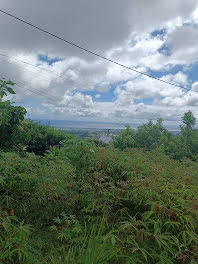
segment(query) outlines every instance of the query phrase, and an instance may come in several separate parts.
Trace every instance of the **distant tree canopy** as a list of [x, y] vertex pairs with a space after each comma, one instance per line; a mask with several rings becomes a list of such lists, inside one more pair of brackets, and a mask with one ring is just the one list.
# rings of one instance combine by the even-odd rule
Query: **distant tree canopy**
[[[57, 129], [35, 123], [30, 120], [25, 120], [26, 109], [19, 106], [15, 106], [8, 100], [3, 100], [6, 95], [15, 93], [13, 89], [14, 83], [10, 81], [0, 80], [0, 150], [8, 151], [13, 150], [33, 152], [38, 155], [42, 155], [53, 146], [60, 146], [60, 142], [64, 140], [64, 142], [69, 141], [75, 138], [75, 136], [64, 133]], [[112, 145], [122, 150], [129, 148], [141, 148], [145, 150], [151, 150], [155, 148], [159, 148], [172, 157], [176, 159], [182, 159], [186, 157], [194, 160], [198, 160], [198, 130], [195, 129], [196, 119], [190, 110], [182, 116], [182, 124], [180, 127], [180, 133], [176, 135], [171, 134], [163, 125], [163, 121], [160, 117], [155, 124], [151, 119], [145, 124], [138, 127], [136, 131], [127, 126], [126, 129], [121, 131], [119, 135], [113, 137]]]
[[198, 156], [198, 130], [195, 129], [196, 119], [190, 110], [183, 115], [182, 120], [183, 123], [180, 127], [180, 132], [176, 135], [171, 134], [163, 125], [163, 121], [160, 117], [155, 124], [151, 119], [149, 122], [138, 127], [136, 131], [126, 125], [126, 129], [121, 131], [121, 133], [113, 138], [113, 146], [122, 150], [128, 148], [141, 148], [146, 150], [150, 150], [156, 148], [160, 148], [167, 154], [176, 159], [182, 159], [185, 157], [195, 160], [197, 160]]
[[140, 148], [151, 149], [163, 144], [163, 141], [164, 137], [168, 137], [169, 133], [167, 129], [162, 126], [162, 124], [163, 120], [161, 118], [157, 120], [156, 124], [154, 124], [151, 119], [149, 122], [138, 127], [136, 131], [132, 129], [128, 126], [126, 126], [126, 130], [122, 130], [120, 134], [117, 136], [113, 138], [113, 145], [118, 148], [122, 150], [125, 148], [130, 148], [135, 147]]
[[135, 132], [134, 130], [129, 127], [131, 126], [126, 126], [126, 128], [125, 130], [121, 130], [120, 134], [114, 137], [113, 138], [113, 145], [117, 148], [121, 149], [122, 150], [126, 148], [131, 148], [135, 147]]
[[169, 132], [168, 131], [166, 128], [164, 128], [162, 124], [163, 120], [161, 118], [157, 120], [156, 124], [153, 123], [151, 119], [149, 122], [138, 127], [136, 134], [135, 132], [135, 137], [136, 147], [148, 149], [148, 150], [159, 146], [163, 144], [163, 141], [164, 137], [168, 137]]

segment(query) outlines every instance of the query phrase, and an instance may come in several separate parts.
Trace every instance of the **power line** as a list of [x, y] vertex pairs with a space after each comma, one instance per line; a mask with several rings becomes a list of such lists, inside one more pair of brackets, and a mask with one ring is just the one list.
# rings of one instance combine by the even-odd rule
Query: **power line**
[[[23, 89], [25, 89], [32, 92], [33, 93], [37, 95], [42, 96], [43, 94], [44, 98], [48, 98], [47, 99], [57, 103], [57, 100], [59, 103], [60, 99], [60, 98], [53, 96], [51, 96], [47, 94], [44, 92], [37, 90], [38, 89], [29, 88], [25, 87], [28, 86], [24, 83], [17, 81], [16, 83], [14, 80], [14, 84], [19, 87]], [[26, 92], [25, 90], [24, 92]]]
[[[9, 56], [5, 54], [0, 53], [0, 56], [4, 57], [2, 58], [7, 58], [21, 63], [25, 64], [29, 66], [33, 66], [32, 67], [40, 69], [55, 75], [62, 80], [68, 81], [72, 81], [73, 83], [73, 80], [69, 80], [69, 77], [67, 78], [61, 75], [54, 71], [52, 71], [48, 69], [43, 68], [39, 66], [35, 65], [25, 61], [17, 59], [13, 57]], [[88, 85], [94, 85], [96, 84], [92, 81], [89, 81], [84, 78], [80, 78], [84, 81], [84, 80], [86, 81]], [[41, 76], [31, 71], [26, 69], [27, 71], [32, 72], [30, 73], [35, 75], [36, 76], [40, 76], [38, 77], [43, 78], [43, 76]], [[64, 85], [59, 83], [58, 85], [63, 87], [64, 89], [65, 87]], [[48, 80], [50, 79], [46, 78], [44, 78]], [[9, 62], [7, 59], [6, 62]]]
[[[42, 96], [45, 98], [46, 98], [51, 101], [56, 103], [60, 101], [60, 98], [53, 96], [51, 96], [43, 92], [36, 89], [29, 88], [25, 87], [28, 86], [24, 83], [17, 81], [17, 83], [15, 82], [13, 83], [17, 86], [23, 89], [25, 89], [32, 92], [33, 93], [37, 95]], [[163, 119], [163, 122], [167, 122], [165, 121], [172, 122], [180, 122], [183, 120], [176, 119], [172, 120], [174, 119]], [[158, 119], [156, 118], [153, 119], [149, 118], [134, 118], [135, 121], [139, 120], [143, 120], [145, 121], [150, 119], [155, 121]], [[58, 107], [64, 107], [67, 105], [63, 104], [59, 104]], [[25, 90], [24, 92], [26, 92]], [[129, 124], [128, 122], [127, 124]]]
[[44, 96], [44, 98], [56, 103], [60, 101], [60, 98], [53, 96], [50, 97], [47, 93], [47, 95], [46, 97], [46, 93], [43, 92], [36, 89], [32, 89], [31, 87], [31, 89], [18, 84], [19, 83], [15, 83], [15, 85], [23, 89], [25, 88], [26, 89], [37, 95], [42, 96]]
[[[61, 99], [55, 96], [53, 96], [46, 94], [46, 93], [39, 90], [30, 88], [28, 89], [25, 87], [26, 89], [34, 93], [35, 94], [40, 95], [44, 95], [43, 97], [48, 99], [52, 101], [57, 103], [57, 101], [61, 101], [59, 100]], [[13, 80], [15, 85], [22, 88], [25, 88], [20, 85], [18, 84], [21, 83], [24, 87], [24, 85], [26, 86], [30, 86], [26, 84], [18, 81], [16, 82], [15, 83], [14, 78], [11, 79]], [[49, 80], [46, 78], [44, 78], [38, 74], [36, 74], [33, 72], [26, 69], [28, 71], [35, 76], [40, 78], [42, 79], [44, 79]], [[65, 86], [60, 84], [57, 85], [59, 86], [63, 86], [61, 87], [65, 88]], [[62, 105], [59, 104], [59, 107], [63, 107], [65, 106], [64, 104]], [[5, 57], [9, 57], [11, 59], [15, 59], [9, 56], [5, 55]], [[30, 65], [36, 67], [37, 69], [37, 66], [33, 65], [30, 64]], [[0, 63], [6, 63], [1, 61], [0, 61]], [[21, 61], [20, 60], [18, 61], [23, 62], [25, 61]], [[49, 95], [50, 96], [52, 97], [50, 99]], [[42, 68], [38, 67], [41, 69], [44, 69]], [[7, 79], [9, 79], [8, 76]], [[1, 57], [1, 53], [0, 55]], [[8, 62], [7, 60], [6, 62]], [[66, 78], [65, 80], [67, 80]]]
[[13, 57], [9, 56], [5, 54], [0, 53], [0, 56], [10, 59], [14, 60], [18, 62], [20, 62], [27, 65], [40, 69], [54, 74], [58, 76], [58, 77], [62, 77], [62, 76], [55, 72], [44, 68], [38, 66], [22, 60], [17, 59]]
[[1, 9], [0, 8], [0, 12], [19, 21], [28, 25], [42, 32], [60, 40], [68, 44], [84, 51], [95, 56], [119, 66], [129, 70], [140, 74], [148, 77], [159, 81], [173, 86], [178, 87], [185, 90], [192, 91], [198, 93], [198, 91], [193, 90], [177, 84], [166, 81], [156, 77], [154, 77], [146, 73], [142, 72], [130, 67], [113, 60], [110, 59], [95, 52], [81, 46], [63, 38], [63, 37], [56, 35], [52, 33], [33, 24], [5, 11]]
[[[49, 79], [44, 77], [29, 70], [25, 69], [25, 71], [27, 71], [32, 75], [41, 79], [42, 80], [43, 80], [52, 81], [50, 80]], [[63, 85], [64, 84], [59, 83], [55, 85], [58, 86], [59, 86], [65, 89], [67, 88]], [[0, 61], [0, 63], [3, 63], [4, 64], [8, 62], [9, 61]], [[26, 81], [25, 78], [24, 80]], [[22, 66], [21, 68], [23, 68]]]
[[[31, 88], [27, 88], [27, 85], [24, 83], [17, 81], [17, 84], [14, 80], [14, 84], [19, 87], [23, 89], [27, 89], [23, 92], [26, 92], [26, 90], [30, 91], [35, 94], [41, 96], [42, 96], [47, 99], [51, 101], [56, 103], [60, 101], [60, 98], [53, 96], [51, 96], [49, 95], [44, 92], [40, 91], [36, 89]], [[164, 122], [168, 121], [171, 122], [180, 122], [183, 120], [171, 119], [163, 119]], [[145, 121], [150, 119], [153, 120], [157, 120], [157, 118], [152, 119], [150, 118], [136, 118], [133, 120], [143, 120]], [[63, 104], [59, 104], [58, 107], [64, 107], [67, 105]], [[7, 79], [9, 78], [7, 77], [6, 77]]]

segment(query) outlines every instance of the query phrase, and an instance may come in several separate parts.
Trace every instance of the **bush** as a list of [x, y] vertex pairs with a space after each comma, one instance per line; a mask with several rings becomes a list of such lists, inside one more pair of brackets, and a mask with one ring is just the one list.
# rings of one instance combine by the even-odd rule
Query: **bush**
[[114, 137], [113, 138], [113, 146], [122, 150], [126, 148], [131, 148], [135, 146], [135, 133], [133, 129], [132, 129], [128, 126], [127, 125], [125, 130], [121, 130], [120, 134]]
[[[70, 186], [74, 186], [75, 178], [74, 170], [66, 158], [62, 159], [58, 149], [56, 151], [52, 150], [48, 155], [41, 160], [38, 156], [32, 155], [30, 154], [23, 158], [21, 158], [17, 153], [2, 153], [0, 160], [0, 174], [2, 177], [3, 182], [0, 188], [1, 208], [9, 214], [11, 210], [21, 221], [24, 220], [27, 224], [42, 225], [48, 225], [54, 217], [58, 215], [64, 210], [71, 210], [72, 199], [73, 191]], [[65, 203], [65, 201], [70, 194], [71, 198], [71, 203]]]
[[31, 226], [19, 221], [16, 217], [3, 215], [3, 212], [1, 212], [0, 217], [0, 262], [3, 263], [25, 263], [33, 263], [38, 263], [36, 259], [35, 261], [34, 250], [29, 242], [30, 236], [32, 230]]
[[24, 116], [26, 112], [25, 108], [17, 106], [12, 106], [10, 102], [11, 101], [1, 102], [0, 100], [0, 150], [16, 150], [19, 146], [24, 144], [24, 141], [26, 137], [25, 132], [23, 129]]
[[75, 136], [70, 135], [63, 132], [57, 129], [50, 127], [31, 122], [30, 121], [28, 128], [27, 137], [28, 139], [26, 148], [28, 152], [33, 152], [37, 155], [42, 155], [53, 146], [60, 146], [60, 142], [63, 140], [67, 141], [68, 140], [74, 138]]
[[167, 137], [168, 137], [169, 133], [168, 133], [167, 129], [164, 128], [162, 124], [162, 119], [158, 119], [156, 124], [152, 124], [154, 123], [151, 121], [148, 122], [148, 123], [138, 127], [138, 128], [135, 135], [135, 146], [139, 148], [144, 148], [148, 150], [161, 146], [164, 142], [164, 138]]

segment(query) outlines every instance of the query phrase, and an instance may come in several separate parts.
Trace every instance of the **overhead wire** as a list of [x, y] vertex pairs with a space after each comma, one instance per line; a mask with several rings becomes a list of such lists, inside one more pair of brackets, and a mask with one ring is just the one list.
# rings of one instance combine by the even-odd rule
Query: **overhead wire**
[[[53, 96], [47, 95], [46, 97], [46, 93], [45, 93], [41, 91], [36, 89], [30, 88], [30, 86], [18, 81], [14, 81], [14, 84], [19, 87], [23, 89], [27, 89], [23, 91], [26, 92], [26, 90], [30, 91], [35, 94], [41, 96], [45, 97], [44, 98], [56, 103], [60, 101], [60, 98]], [[173, 119], [175, 120], [169, 119], [163, 119], [164, 122], [173, 122], [173, 121], [177, 122], [181, 122], [181, 120]], [[153, 120], [157, 120], [158, 119], [144, 118], [135, 118], [134, 121], [137, 120], [149, 120], [149, 119]], [[64, 107], [67, 105], [63, 104], [59, 104], [59, 105], [56, 106], [58, 107]]]
[[[174, 86], [179, 88], [197, 93], [198, 93], [198, 91], [173, 83], [169, 82], [153, 76], [130, 67], [116, 61], [112, 60], [97, 53], [81, 46], [65, 39], [48, 31], [43, 29], [28, 22], [5, 11], [0, 9], [0, 12], [5, 14], [20, 21], [49, 35], [65, 42], [68, 44], [73, 46], [93, 55], [124, 68], [130, 70], [158, 81]], [[42, 70], [48, 71], [58, 76], [59, 77], [63, 78], [63, 76], [61, 76], [53, 71], [48, 70], [38, 66], [32, 64], [9, 56], [4, 54], [0, 54], [0, 56], [3, 56], [34, 67], [38, 68]], [[43, 92], [33, 89], [28, 88], [28, 90], [38, 95], [43, 94], [44, 94]], [[46, 97], [46, 93], [45, 97], [50, 100], [57, 102], [56, 100], [57, 100], [61, 100], [57, 97], [55, 101], [54, 99], [52, 99], [56, 97], [50, 98], [51, 97]], [[23, 88], [22, 86], [16, 83], [15, 84], [20, 87]], [[165, 119], [164, 121], [173, 121], [171, 120]], [[173, 120], [176, 121], [182, 121], [180, 120]]]
[[[58, 97], [52, 96], [48, 94], [44, 91], [44, 92], [37, 89], [34, 89], [32, 88], [27, 84], [17, 81], [14, 80], [14, 77], [13, 80], [16, 86], [20, 87], [20, 88], [28, 90], [37, 95], [44, 97], [44, 98], [56, 103], [60, 101], [60, 98]], [[167, 119], [163, 119], [163, 121], [175, 121], [180, 122], [181, 120], [174, 119], [174, 120]], [[150, 118], [148, 118], [136, 118], [133, 120], [146, 120]], [[42, 77], [37, 74], [34, 74], [33, 72], [29, 71], [31, 73], [36, 76], [40, 77]], [[61, 106], [59, 103], [58, 107], [64, 107], [67, 105], [63, 104]], [[1, 64], [3, 62], [1, 61], [0, 61]], [[25, 90], [23, 91], [26, 92]], [[8, 62], [7, 60], [6, 62]], [[27, 88], [28, 87], [30, 88]]]
[[187, 88], [184, 86], [180, 85], [170, 82], [164, 80], [150, 75], [144, 72], [142, 72], [136, 69], [123, 64], [116, 61], [108, 58], [96, 52], [89, 49], [83, 47], [66, 39], [61, 36], [59, 36], [46, 30], [27, 21], [12, 14], [0, 9], [0, 12], [23, 23], [32, 27], [50, 36], [60, 40], [85, 52], [91, 54], [104, 60], [129, 70], [140, 74], [156, 80], [173, 86], [186, 90], [196, 92], [194, 93], [198, 93], [198, 91], [188, 88]]
[[[0, 55], [3, 59], [6, 58], [22, 63], [33, 67], [50, 73], [55, 75], [61, 80], [69, 81], [74, 82], [74, 80], [69, 79], [69, 77], [66, 78], [65, 76], [57, 73], [57, 72], [49, 70], [50, 69], [46, 69], [36, 65], [30, 63], [22, 60], [17, 59], [13, 57], [0, 53]], [[86, 82], [87, 85], [93, 85], [94, 87], [95, 83], [96, 82], [86, 80], [85, 78], [81, 77], [81, 80]], [[31, 72], [31, 74], [35, 74], [34, 75], [44, 79], [49, 80], [48, 78], [41, 76], [38, 74], [31, 71], [27, 69], [25, 70]], [[58, 85], [63, 87], [64, 88], [66, 87], [63, 84], [59, 83], [58, 84]], [[8, 62], [10, 63], [7, 59], [6, 62]], [[21, 67], [20, 65], [19, 67]], [[97, 85], [99, 85], [98, 83]]]
[[[18, 81], [16, 82], [13, 78], [14, 85], [15, 85], [25, 90], [23, 91], [26, 92], [26, 90], [30, 91], [35, 94], [40, 96], [44, 96], [44, 98], [52, 101], [58, 103], [56, 102], [60, 102], [60, 98], [58, 97], [53, 96], [46, 94], [46, 93], [36, 89], [34, 89], [31, 87], [30, 86]], [[61, 106], [60, 104], [59, 106]]]

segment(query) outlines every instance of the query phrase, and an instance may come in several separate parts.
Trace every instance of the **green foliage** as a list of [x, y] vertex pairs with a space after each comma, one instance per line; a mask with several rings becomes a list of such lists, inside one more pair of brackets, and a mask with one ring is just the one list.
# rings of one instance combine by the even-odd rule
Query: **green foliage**
[[184, 125], [180, 126], [182, 136], [183, 136], [184, 144], [185, 150], [186, 148], [187, 156], [189, 157], [191, 156], [192, 148], [192, 137], [194, 133], [194, 127], [196, 122], [196, 118], [193, 115], [191, 111], [187, 111], [182, 118], [183, 124]]
[[183, 158], [186, 157], [186, 150], [184, 144], [184, 140], [182, 136], [180, 135], [171, 135], [169, 138], [164, 141], [164, 147], [163, 147], [166, 154], [167, 154], [173, 158], [179, 160], [185, 159]]
[[68, 216], [63, 214], [60, 219], [59, 217], [55, 219], [55, 225], [51, 227], [51, 230], [55, 231], [55, 234], [64, 246], [62, 247], [59, 255], [51, 255], [50, 258], [52, 261], [52, 263], [77, 263], [81, 264], [86, 263], [110, 263], [113, 259], [115, 260], [119, 258], [119, 251], [113, 229], [108, 232], [108, 222], [103, 218], [90, 226], [80, 224], [74, 215]]
[[13, 86], [15, 84], [9, 80], [10, 81], [0, 80], [0, 101], [2, 101], [2, 98], [5, 96], [7, 96], [7, 92], [12, 93], [10, 94], [15, 94], [14, 90], [9, 86]]
[[182, 118], [183, 123], [180, 127], [180, 134], [173, 136], [170, 137], [168, 141], [167, 140], [164, 148], [166, 153], [170, 155], [174, 158], [181, 160], [185, 157], [189, 158], [193, 160], [197, 160], [198, 156], [198, 130], [194, 128], [196, 123], [196, 119], [193, 115], [191, 111], [187, 111]]
[[[169, 158], [159, 151], [155, 151], [146, 153], [138, 150], [131, 150], [127, 152], [119, 152], [112, 149], [108, 149], [101, 153], [102, 163], [101, 167], [112, 179], [111, 181], [114, 187], [111, 191], [112, 196], [115, 186], [118, 192], [117, 195], [113, 195], [113, 204], [109, 195], [105, 200], [112, 209], [107, 214], [115, 218], [114, 205], [120, 212], [125, 212], [125, 219], [122, 224], [120, 236], [127, 239], [124, 242], [127, 253], [132, 263], [139, 261], [142, 263], [175, 263], [179, 262], [189, 263], [193, 258], [196, 262], [197, 256], [197, 234], [196, 236], [198, 215], [194, 206], [198, 201], [197, 193], [198, 189], [197, 178], [197, 165], [189, 160], [182, 163], [174, 161]], [[119, 213], [117, 221], [122, 218]], [[184, 235], [186, 243], [184, 243]]]
[[73, 165], [79, 170], [86, 169], [90, 167], [92, 163], [95, 159], [97, 154], [97, 149], [95, 144], [92, 140], [86, 139], [82, 139], [74, 138], [70, 140], [65, 140], [61, 142], [62, 148], [62, 149], [65, 154], [70, 160]]
[[86, 229], [84, 232], [84, 237], [81, 242], [80, 246], [75, 246], [71, 248], [70, 249], [67, 256], [67, 261], [70, 263], [76, 263], [81, 264], [85, 263], [89, 264], [96, 263], [104, 263], [104, 264], [116, 261], [119, 257], [119, 250], [116, 244], [116, 239], [114, 235], [114, 230], [108, 231], [110, 232], [105, 232], [106, 227], [105, 226], [106, 224], [103, 219], [99, 224], [94, 224], [88, 234], [87, 233]]
[[192, 132], [196, 123], [196, 119], [193, 115], [191, 111], [189, 111], [185, 113], [184, 114], [183, 118], [182, 116], [183, 126], [181, 126], [181, 130], [183, 133], [183, 134], [187, 136], [187, 135], [189, 136]]
[[[41, 161], [39, 157], [32, 155], [28, 155], [22, 159], [18, 154], [12, 153], [5, 153], [1, 155], [0, 164], [0, 173], [3, 178], [3, 185], [0, 186], [1, 200], [1, 205], [4, 210], [8, 210], [8, 212], [12, 209], [14, 213], [22, 220], [25, 220], [28, 224], [48, 225], [56, 215], [61, 213], [65, 209], [71, 209], [73, 191], [68, 185], [74, 185], [74, 180], [75, 178], [74, 171], [69, 162], [66, 158], [62, 159], [60, 153], [56, 153], [53, 150], [45, 157]], [[64, 203], [68, 196], [71, 196], [71, 203]]]
[[17, 218], [13, 216], [6, 216], [2, 214], [0, 216], [0, 261], [3, 261], [3, 263], [36, 263], [34, 260], [32, 248], [30, 244], [29, 243], [30, 234], [32, 230], [31, 231], [31, 226], [27, 225], [26, 223], [26, 226], [23, 222], [19, 222]]
[[21, 151], [26, 149], [29, 152], [34, 152], [35, 154], [42, 155], [52, 146], [60, 145], [60, 141], [69, 139], [73, 138], [72, 136], [62, 132], [60, 130], [40, 125], [24, 119], [26, 113], [26, 109], [22, 107], [18, 106], [14, 106], [8, 101], [2, 101], [3, 97], [8, 95], [8, 93], [15, 94], [14, 90], [9, 86], [13, 86], [14, 84], [13, 82], [9, 81], [0, 80], [0, 150], [9, 151], [16, 150]]
[[57, 129], [50, 127], [38, 124], [38, 123], [29, 122], [28, 129], [27, 137], [26, 148], [28, 152], [33, 152], [37, 155], [44, 155], [45, 151], [50, 149], [50, 147], [59, 145], [62, 140], [66, 141], [71, 139], [75, 137], [73, 136], [65, 133]]
[[158, 119], [155, 125], [151, 120], [146, 124], [144, 124], [138, 128], [136, 132], [135, 139], [136, 147], [140, 148], [144, 148], [148, 150], [151, 149], [158, 147], [164, 143], [164, 138], [168, 137], [169, 135], [168, 130], [163, 127], [162, 123], [162, 119]]
[[114, 137], [112, 145], [116, 148], [123, 150], [129, 148], [141, 148], [146, 150], [150, 150], [158, 148], [162, 149], [165, 153], [169, 155], [173, 158], [178, 160], [182, 160], [186, 157], [196, 161], [198, 157], [198, 130], [194, 128], [196, 120], [191, 111], [187, 111], [182, 118], [183, 123], [180, 127], [180, 133], [175, 135], [170, 133], [162, 124], [162, 119], [158, 119], [155, 125], [151, 120], [149, 122], [138, 127], [136, 131], [135, 131], [128, 126], [127, 125], [126, 130], [122, 130], [120, 134]]
[[[13, 238], [5, 239], [7, 236], [2, 226], [1, 237], [2, 246], [7, 255], [2, 255], [2, 261], [8, 259], [7, 263], [31, 263], [33, 254], [37, 256], [38, 263], [156, 263], [192, 263], [197, 261], [197, 222], [198, 218], [197, 207], [198, 201], [197, 164], [189, 160], [181, 162], [172, 160], [159, 149], [148, 152], [131, 148], [124, 152], [111, 147], [97, 148], [92, 142], [75, 140], [64, 142], [62, 149], [52, 148], [42, 157], [29, 154], [21, 158], [18, 154], [10, 153], [3, 153], [0, 158], [0, 173], [2, 180], [0, 192], [1, 204], [4, 214], [18, 219], [14, 226], [18, 230], [19, 226], [24, 226], [24, 230], [21, 234], [17, 232], [10, 232]], [[16, 240], [22, 254], [12, 254], [12, 250], [15, 246]], [[29, 243], [25, 243], [21, 238], [28, 239]], [[30, 230], [28, 225], [33, 225]]]
[[25, 138], [25, 132], [24, 120], [24, 116], [26, 113], [26, 109], [22, 107], [18, 106], [15, 106], [11, 105], [10, 101], [2, 101], [2, 100], [5, 95], [6, 97], [8, 92], [12, 94], [16, 94], [10, 86], [13, 86], [14, 84], [13, 82], [9, 81], [0, 80], [0, 150], [13, 150], [19, 148], [21, 144], [22, 146]]
[[10, 102], [10, 101], [1, 102], [0, 100], [0, 150], [11, 150], [16, 149], [21, 145], [23, 145], [23, 140], [25, 140], [25, 131], [24, 120], [24, 116], [26, 112], [25, 108], [18, 106], [12, 106]]
[[[128, 127], [118, 136], [113, 139], [113, 146], [105, 147], [96, 145], [93, 140], [83, 139], [65, 134], [60, 131], [23, 120], [25, 113], [23, 109], [12, 106], [9, 101], [5, 102], [0, 101], [1, 113], [1, 123], [0, 128], [5, 135], [0, 135], [4, 141], [1, 148], [7, 150], [15, 148], [18, 150], [20, 145], [25, 146], [29, 152], [24, 151], [22, 156], [15, 152], [0, 152], [0, 263], [4, 264], [33, 263], [77, 263], [81, 264], [142, 263], [146, 264], [167, 263], [189, 264], [198, 263], [198, 180], [198, 163], [193, 161], [197, 159], [198, 133], [194, 128], [195, 119], [190, 111], [183, 116], [183, 124], [180, 135], [171, 135], [162, 125], [160, 118], [155, 125], [150, 121], [146, 124], [140, 126], [136, 132]], [[5, 86], [5, 82], [1, 87], [4, 92], [9, 91]]]
[[121, 149], [122, 150], [126, 148], [130, 148], [135, 146], [135, 133], [133, 129], [132, 129], [128, 126], [126, 126], [126, 129], [121, 131], [119, 135], [114, 137], [113, 138], [113, 145], [117, 148]]
[[113, 138], [113, 146], [122, 150], [128, 148], [132, 148], [134, 147], [139, 148], [143, 148], [149, 150], [164, 145], [164, 141], [170, 137], [170, 133], [163, 127], [162, 123], [162, 119], [158, 119], [155, 125], [151, 120], [147, 123], [142, 125], [137, 128], [137, 131], [135, 131], [128, 126], [126, 126], [126, 130], [122, 130], [120, 134], [117, 136]]

